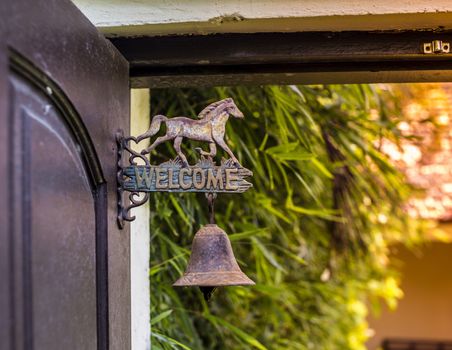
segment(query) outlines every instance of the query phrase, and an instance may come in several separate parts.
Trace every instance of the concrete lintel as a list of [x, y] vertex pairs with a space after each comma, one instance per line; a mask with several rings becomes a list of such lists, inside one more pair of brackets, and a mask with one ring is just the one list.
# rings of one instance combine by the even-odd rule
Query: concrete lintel
[[242, 33], [265, 32], [327, 31], [380, 30], [433, 30], [452, 29], [452, 2], [448, 0], [382, 0], [378, 1], [362, 0], [278, 0], [225, 0], [221, 1], [199, 0], [176, 0], [172, 1], [160, 0], [137, 0], [133, 1], [113, 0], [73, 0], [86, 16], [103, 32], [108, 36], [145, 36], [181, 34]]

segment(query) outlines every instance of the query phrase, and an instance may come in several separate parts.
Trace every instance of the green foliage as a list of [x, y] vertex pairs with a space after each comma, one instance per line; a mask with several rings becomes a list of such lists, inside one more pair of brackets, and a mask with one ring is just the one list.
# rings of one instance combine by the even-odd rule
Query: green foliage
[[[201, 194], [157, 194], [152, 197], [151, 231], [151, 289], [153, 349], [253, 349], [292, 350], [365, 349], [367, 302], [370, 297], [382, 297], [393, 305], [400, 296], [397, 280], [387, 269], [387, 244], [393, 240], [404, 241], [409, 236], [407, 220], [401, 205], [408, 192], [404, 179], [378, 148], [382, 139], [397, 141], [400, 137], [397, 127], [399, 121], [397, 105], [388, 91], [367, 85], [336, 86], [280, 86], [158, 90], [152, 92], [152, 114], [195, 117], [208, 103], [231, 96], [245, 115], [244, 121], [230, 118], [227, 127], [227, 142], [243, 165], [254, 171], [253, 188], [244, 194], [220, 195], [216, 202], [216, 221], [230, 236], [235, 254], [244, 272], [256, 282], [256, 287], [230, 287], [217, 290], [208, 305], [196, 288], [176, 289], [170, 286], [185, 270], [194, 233], [207, 221], [207, 202]], [[171, 144], [159, 146], [152, 156], [152, 162], [157, 163], [175, 155]], [[207, 146], [184, 140], [185, 152], [195, 162], [194, 146]]]

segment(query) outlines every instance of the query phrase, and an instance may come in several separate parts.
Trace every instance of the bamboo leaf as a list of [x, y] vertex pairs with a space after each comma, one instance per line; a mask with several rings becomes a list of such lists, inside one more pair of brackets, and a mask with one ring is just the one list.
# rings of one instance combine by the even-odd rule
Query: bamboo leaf
[[161, 341], [162, 341], [171, 345], [173, 349], [177, 349], [192, 350], [192, 349], [181, 343], [176, 340], [162, 334], [157, 333], [155, 332], [151, 332], [151, 336]]
[[162, 320], [169, 316], [169, 315], [174, 311], [170, 309], [170, 310], [165, 311], [159, 314], [151, 319], [151, 326], [156, 324], [160, 322]]
[[258, 340], [236, 327], [220, 318], [214, 316], [209, 314], [208, 314], [204, 316], [210, 320], [214, 323], [216, 323], [226, 328], [246, 343], [260, 350], [267, 350], [267, 348], [261, 344]]

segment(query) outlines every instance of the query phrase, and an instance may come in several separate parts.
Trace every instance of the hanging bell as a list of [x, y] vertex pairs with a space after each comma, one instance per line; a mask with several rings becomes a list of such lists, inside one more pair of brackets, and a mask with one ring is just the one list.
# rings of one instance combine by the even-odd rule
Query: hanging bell
[[183, 276], [176, 281], [172, 286], [188, 286], [213, 287], [226, 286], [249, 285], [256, 284], [242, 272], [234, 256], [229, 238], [225, 232], [215, 224], [209, 224], [202, 227], [195, 235], [192, 246], [192, 250], [187, 269]]

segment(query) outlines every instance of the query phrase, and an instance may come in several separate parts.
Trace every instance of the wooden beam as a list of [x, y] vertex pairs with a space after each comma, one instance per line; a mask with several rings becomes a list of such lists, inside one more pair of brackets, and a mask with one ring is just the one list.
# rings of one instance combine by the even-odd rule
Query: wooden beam
[[452, 31], [411, 31], [407, 32], [336, 32], [225, 34], [198, 36], [177, 36], [122, 38], [111, 39], [114, 44], [129, 61], [132, 87], [204, 86], [244, 84], [265, 84], [272, 83], [283, 84], [385, 82], [448, 81], [452, 79], [452, 54], [426, 54], [422, 52], [423, 43], [435, 40], [452, 43]]

